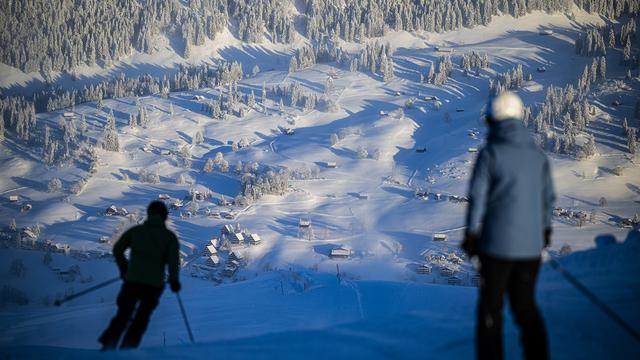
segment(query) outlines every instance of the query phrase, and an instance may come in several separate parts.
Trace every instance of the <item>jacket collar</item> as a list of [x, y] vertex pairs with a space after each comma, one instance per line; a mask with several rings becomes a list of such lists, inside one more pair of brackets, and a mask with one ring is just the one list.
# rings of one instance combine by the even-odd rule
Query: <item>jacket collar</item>
[[522, 122], [516, 119], [510, 119], [497, 122], [489, 122], [489, 129], [488, 142], [496, 142], [507, 143], [517, 145], [528, 145], [533, 143], [533, 141], [527, 130], [524, 126]]

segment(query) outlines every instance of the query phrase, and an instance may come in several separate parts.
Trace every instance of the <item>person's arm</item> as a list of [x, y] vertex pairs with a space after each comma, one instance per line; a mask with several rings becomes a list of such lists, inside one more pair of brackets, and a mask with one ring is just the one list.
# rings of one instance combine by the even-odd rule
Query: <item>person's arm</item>
[[486, 146], [479, 154], [475, 164], [472, 177], [470, 183], [468, 196], [469, 200], [469, 204], [467, 209], [466, 224], [467, 228], [462, 245], [462, 248], [469, 257], [477, 255], [479, 251], [479, 246], [482, 221], [486, 208], [487, 197], [490, 181], [490, 154]]
[[468, 196], [469, 201], [466, 219], [467, 232], [479, 236], [481, 231], [482, 221], [486, 208], [487, 199], [490, 181], [490, 153], [485, 147], [479, 154], [475, 164], [472, 177], [470, 182]]
[[131, 233], [131, 229], [127, 230], [113, 246], [113, 255], [120, 272], [120, 276], [123, 280], [125, 278], [128, 268], [128, 262], [124, 255], [125, 250], [130, 247], [132, 239]]
[[548, 159], [546, 159], [543, 168], [543, 219], [544, 237], [545, 247], [550, 246], [550, 240], [552, 231], [552, 227], [553, 205], [555, 201], [555, 194], [551, 174], [551, 170], [550, 165]]
[[170, 237], [169, 244], [168, 248], [167, 261], [169, 276], [169, 281], [172, 291], [176, 292], [180, 291], [179, 274], [179, 242], [177, 238], [173, 232], [170, 232]]

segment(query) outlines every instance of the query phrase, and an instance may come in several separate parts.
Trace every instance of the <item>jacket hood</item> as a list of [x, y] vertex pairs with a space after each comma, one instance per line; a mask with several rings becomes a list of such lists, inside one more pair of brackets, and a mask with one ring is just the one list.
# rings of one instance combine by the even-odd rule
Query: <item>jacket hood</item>
[[489, 129], [488, 142], [494, 142], [507, 143], [517, 145], [529, 145], [533, 143], [533, 141], [529, 133], [520, 120], [513, 119], [496, 122], [489, 122]]

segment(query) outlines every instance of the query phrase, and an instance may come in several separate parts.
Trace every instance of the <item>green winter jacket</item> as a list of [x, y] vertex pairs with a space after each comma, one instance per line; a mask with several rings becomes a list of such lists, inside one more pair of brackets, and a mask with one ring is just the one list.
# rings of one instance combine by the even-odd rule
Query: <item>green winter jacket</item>
[[[175, 234], [166, 228], [164, 221], [161, 217], [151, 216], [141, 225], [135, 226], [125, 232], [113, 247], [113, 254], [117, 264], [126, 281], [146, 284], [159, 287], [164, 287], [165, 277], [165, 265], [168, 265], [169, 281], [178, 281], [179, 267], [179, 243]], [[124, 255], [127, 248], [131, 249], [128, 262]]]

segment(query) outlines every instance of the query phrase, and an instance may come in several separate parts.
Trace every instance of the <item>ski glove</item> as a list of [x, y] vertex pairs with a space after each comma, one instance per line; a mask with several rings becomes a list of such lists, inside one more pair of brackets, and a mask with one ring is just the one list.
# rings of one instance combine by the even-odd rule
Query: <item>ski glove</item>
[[551, 241], [552, 229], [550, 228], [546, 228], [544, 231], [544, 247], [547, 248], [551, 245]]
[[178, 293], [181, 289], [181, 285], [179, 281], [177, 280], [170, 280], [169, 282], [171, 291], [175, 293]]
[[467, 255], [468, 257], [472, 257], [478, 254], [478, 249], [480, 238], [480, 236], [475, 233], [467, 231], [464, 238], [463, 242], [461, 246], [463, 250]]

